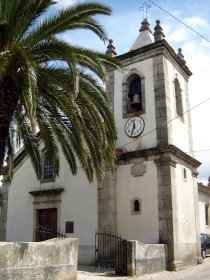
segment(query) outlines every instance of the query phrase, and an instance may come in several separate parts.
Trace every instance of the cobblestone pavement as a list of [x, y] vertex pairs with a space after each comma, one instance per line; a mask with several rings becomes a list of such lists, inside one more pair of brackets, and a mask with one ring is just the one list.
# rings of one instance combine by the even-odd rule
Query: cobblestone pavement
[[177, 272], [172, 272], [166, 271], [154, 274], [152, 274], [136, 277], [117, 276], [119, 277], [96, 273], [94, 271], [94, 267], [87, 267], [79, 266], [78, 269], [78, 276], [77, 280], [210, 280], [210, 257], [207, 257], [204, 261], [204, 263], [196, 266], [191, 267], [187, 269]]

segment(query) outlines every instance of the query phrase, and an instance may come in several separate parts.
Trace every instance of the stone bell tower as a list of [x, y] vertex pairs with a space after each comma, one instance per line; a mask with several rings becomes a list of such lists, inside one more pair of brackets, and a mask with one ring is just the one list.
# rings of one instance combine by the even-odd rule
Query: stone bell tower
[[[168, 245], [168, 269], [177, 270], [185, 266], [195, 264], [200, 257], [197, 186], [196, 176], [197, 168], [200, 164], [193, 156], [191, 122], [188, 86], [189, 79], [192, 73], [187, 66], [180, 48], [177, 54], [166, 40], [159, 20], [157, 19], [153, 35], [146, 17], [141, 24], [139, 35], [129, 51], [115, 57], [122, 63], [122, 69], [110, 71], [110, 81], [107, 87], [115, 118], [118, 133], [117, 150], [121, 152], [116, 161], [116, 174], [112, 176], [108, 173], [99, 190], [99, 228], [104, 230], [106, 224], [110, 230], [114, 230], [126, 238], [139, 240], [145, 243], [163, 243]], [[108, 54], [115, 56], [116, 52], [111, 39], [107, 49]]]

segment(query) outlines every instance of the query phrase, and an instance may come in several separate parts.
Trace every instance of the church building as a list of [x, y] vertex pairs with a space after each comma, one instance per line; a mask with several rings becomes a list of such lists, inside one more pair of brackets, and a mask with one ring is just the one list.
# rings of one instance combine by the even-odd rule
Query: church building
[[11, 184], [4, 178], [2, 188], [0, 226], [0, 236], [2, 240], [13, 241], [35, 241], [35, 230], [39, 224], [64, 231], [65, 236], [79, 238], [79, 264], [94, 264], [94, 256], [95, 232], [114, 232], [129, 240], [138, 240], [145, 243], [167, 244], [168, 250], [168, 269], [177, 270], [186, 266], [196, 264], [200, 257], [200, 234], [198, 208], [197, 169], [200, 164], [193, 156], [193, 148], [188, 86], [188, 80], [192, 74], [187, 66], [180, 48], [177, 54], [164, 38], [164, 34], [158, 19], [152, 35], [147, 18], [141, 24], [139, 35], [129, 51], [117, 57], [112, 39], [107, 48], [107, 54], [114, 56], [121, 62], [122, 66], [121, 70], [109, 70], [110, 81], [107, 88], [116, 123], [118, 138], [116, 145], [116, 151], [115, 174], [107, 168], [103, 181], [90, 184], [79, 165], [77, 176], [73, 176], [62, 154], [61, 153], [60, 176], [55, 177], [44, 150], [44, 146], [40, 142], [40, 149], [43, 153], [43, 166], [44, 170], [42, 180], [38, 181], [29, 158], [22, 149], [18, 152], [16, 158], [16, 170]]

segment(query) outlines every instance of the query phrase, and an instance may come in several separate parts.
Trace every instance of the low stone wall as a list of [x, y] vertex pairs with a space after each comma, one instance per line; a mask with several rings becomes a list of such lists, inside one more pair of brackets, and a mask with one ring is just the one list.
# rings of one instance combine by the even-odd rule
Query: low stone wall
[[139, 241], [129, 241], [128, 246], [128, 275], [132, 276], [133, 275], [138, 275], [136, 276], [147, 274], [159, 272], [167, 269], [167, 246], [162, 244], [145, 244]]
[[22, 243], [0, 242], [0, 279], [3, 280], [70, 280], [77, 280], [77, 270], [78, 248], [78, 240], [70, 238], [56, 238], [47, 241], [39, 242]]

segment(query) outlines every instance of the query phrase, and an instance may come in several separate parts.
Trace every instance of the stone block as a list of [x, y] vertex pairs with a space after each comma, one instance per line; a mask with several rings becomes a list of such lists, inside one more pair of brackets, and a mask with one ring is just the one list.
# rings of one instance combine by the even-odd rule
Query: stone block
[[170, 209], [159, 209], [159, 219], [171, 219], [172, 217], [172, 210]]
[[159, 230], [159, 243], [167, 244], [168, 240], [168, 232], [165, 230]]
[[115, 220], [114, 214], [112, 213], [107, 213], [101, 212], [103, 213], [98, 213], [98, 218], [100, 221], [100, 226], [104, 226], [102, 227], [106, 226], [113, 225]]
[[164, 196], [166, 198], [167, 197], [168, 198], [171, 194], [171, 190], [170, 186], [166, 186], [160, 185], [158, 188], [158, 196]]
[[116, 201], [114, 200], [108, 199], [106, 200], [101, 200], [98, 205], [98, 212], [100, 213], [104, 212], [102, 213], [112, 213], [114, 212], [115, 214], [116, 210]]
[[1, 242], [0, 245], [0, 279], [3, 280], [51, 280], [77, 280], [77, 270], [78, 248], [78, 239], [62, 238], [57, 238], [42, 242], [21, 243]]
[[158, 198], [158, 208], [160, 209], [165, 208], [165, 199], [162, 197], [164, 196]]
[[163, 230], [167, 230], [167, 220], [163, 219], [160, 219], [159, 222], [159, 229], [165, 231]]
[[163, 178], [163, 185], [170, 185], [171, 183], [171, 176], [167, 175], [164, 175]]
[[153, 60], [153, 65], [163, 64], [161, 63], [163, 63], [163, 59], [162, 56], [159, 55], [159, 56], [154, 57]]
[[136, 270], [136, 274], [137, 276], [147, 274], [153, 273], [161, 271], [166, 270], [167, 250], [167, 246], [162, 244], [146, 244], [136, 241], [134, 242], [136, 243], [135, 250], [136, 250], [135, 254], [136, 258], [135, 257]]

